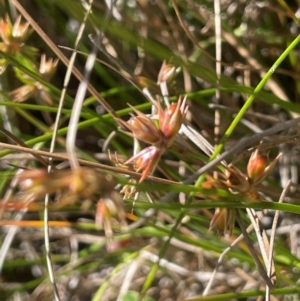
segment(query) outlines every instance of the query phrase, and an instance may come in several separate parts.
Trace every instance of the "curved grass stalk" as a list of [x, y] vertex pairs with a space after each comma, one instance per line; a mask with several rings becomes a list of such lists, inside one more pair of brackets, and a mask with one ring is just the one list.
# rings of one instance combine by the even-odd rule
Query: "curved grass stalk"
[[244, 105], [236, 116], [227, 130], [224, 135], [220, 142], [216, 148], [212, 156], [211, 155], [211, 160], [215, 159], [217, 156], [223, 149], [226, 142], [232, 134], [246, 112], [252, 104], [256, 96], [262, 89], [270, 77], [274, 74], [276, 70], [293, 49], [299, 44], [300, 40], [300, 35], [298, 35], [294, 40], [286, 49], [280, 56], [265, 75], [260, 82], [256, 87], [251, 95], [249, 96]]

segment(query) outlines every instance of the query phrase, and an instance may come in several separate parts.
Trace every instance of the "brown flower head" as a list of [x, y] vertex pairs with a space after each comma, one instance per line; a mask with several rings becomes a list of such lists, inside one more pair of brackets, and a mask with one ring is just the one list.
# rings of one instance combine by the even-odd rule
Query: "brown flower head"
[[117, 120], [125, 127], [132, 132], [133, 137], [145, 143], [154, 145], [158, 145], [162, 144], [163, 140], [163, 136], [153, 120], [141, 112], [137, 110], [133, 107], [129, 105], [136, 114], [136, 116], [133, 116], [126, 122], [120, 119]]

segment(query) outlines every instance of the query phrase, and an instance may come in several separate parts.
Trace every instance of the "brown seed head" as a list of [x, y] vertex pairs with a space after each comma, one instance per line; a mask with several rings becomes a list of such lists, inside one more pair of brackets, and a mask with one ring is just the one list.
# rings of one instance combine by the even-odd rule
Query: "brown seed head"
[[139, 116], [135, 116], [130, 119], [127, 123], [129, 128], [132, 132], [134, 137], [141, 141], [142, 141], [148, 144], [158, 145], [162, 143], [163, 139], [163, 137], [161, 133], [154, 123], [155, 122], [145, 115], [141, 115]]

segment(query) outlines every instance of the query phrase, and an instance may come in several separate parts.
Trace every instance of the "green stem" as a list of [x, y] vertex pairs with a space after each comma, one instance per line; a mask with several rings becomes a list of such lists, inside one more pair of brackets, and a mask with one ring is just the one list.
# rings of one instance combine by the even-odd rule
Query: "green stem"
[[224, 145], [233, 132], [248, 109], [252, 104], [256, 96], [262, 89], [266, 83], [273, 74], [275, 71], [283, 61], [296, 46], [300, 41], [300, 35], [298, 35], [294, 40], [288, 47], [280, 56], [269, 70], [264, 76], [247, 100], [244, 105], [236, 116], [227, 130], [224, 135], [219, 144], [216, 148], [215, 151], [211, 157], [211, 160], [217, 157], [217, 156], [222, 150], [224, 146]]
[[[298, 35], [293, 41], [285, 50], [276, 61], [269, 70], [264, 76], [260, 82], [256, 87], [253, 92], [248, 98], [244, 105], [234, 119], [222, 138], [211, 157], [210, 156], [210, 161], [216, 158], [221, 152], [226, 142], [232, 134], [236, 127], [239, 123], [249, 108], [252, 104], [256, 96], [262, 89], [266, 83], [276, 70], [283, 61], [289, 54], [297, 45], [300, 41], [300, 35]], [[194, 186], [199, 187], [204, 180], [204, 176], [202, 174]]]

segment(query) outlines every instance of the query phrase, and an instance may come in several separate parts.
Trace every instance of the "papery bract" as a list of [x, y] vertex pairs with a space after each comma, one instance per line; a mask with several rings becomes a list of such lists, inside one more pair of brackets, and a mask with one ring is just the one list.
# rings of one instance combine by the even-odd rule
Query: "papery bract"
[[176, 73], [176, 69], [173, 65], [165, 63], [167, 62], [165, 61], [164, 61], [159, 72], [158, 77], [157, 83], [159, 84], [163, 82], [167, 82], [171, 81]]
[[58, 59], [53, 60], [51, 57], [47, 62], [46, 57], [44, 54], [41, 57], [40, 67], [39, 68], [39, 72], [43, 78], [48, 80], [52, 77], [56, 70], [58, 62]]
[[215, 212], [210, 223], [209, 231], [210, 230], [214, 229], [212, 228], [217, 228], [218, 230], [224, 232], [225, 234], [228, 230], [230, 236], [231, 236], [233, 231], [235, 219], [235, 211], [230, 209], [224, 208], [216, 208]]
[[222, 182], [229, 188], [237, 192], [242, 193], [243, 193], [249, 190], [251, 186], [246, 175], [236, 167], [235, 166], [230, 164], [231, 165], [226, 166], [225, 175], [225, 179], [227, 180]]

